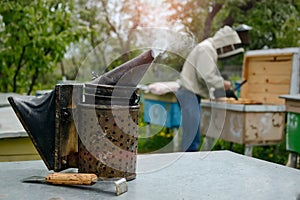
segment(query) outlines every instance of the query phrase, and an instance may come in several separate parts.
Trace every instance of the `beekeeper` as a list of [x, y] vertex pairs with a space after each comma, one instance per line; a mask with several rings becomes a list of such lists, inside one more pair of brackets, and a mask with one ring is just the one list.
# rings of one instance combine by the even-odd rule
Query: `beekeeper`
[[203, 41], [195, 46], [188, 56], [182, 68], [180, 79], [180, 87], [176, 93], [177, 98], [181, 108], [182, 114], [182, 127], [183, 131], [182, 138], [182, 151], [198, 151], [200, 144], [200, 115], [201, 109], [200, 104], [202, 99], [225, 97], [225, 89], [230, 88], [230, 81], [224, 81], [218, 70], [217, 65], [218, 59], [223, 59], [244, 52], [244, 49], [240, 47], [241, 41], [236, 31], [229, 26], [225, 26], [216, 32], [214, 36]]

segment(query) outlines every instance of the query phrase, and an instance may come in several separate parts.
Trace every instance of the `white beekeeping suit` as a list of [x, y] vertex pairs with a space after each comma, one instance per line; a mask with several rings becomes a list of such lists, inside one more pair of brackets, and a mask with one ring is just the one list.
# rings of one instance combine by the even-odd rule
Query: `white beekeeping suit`
[[236, 31], [229, 26], [225, 26], [216, 32], [214, 36], [205, 40], [197, 45], [191, 52], [187, 58], [182, 70], [180, 82], [182, 87], [198, 95], [202, 98], [209, 98], [209, 92], [212, 88], [216, 90], [224, 88], [223, 78], [218, 74], [217, 61], [219, 59], [225, 58], [242, 52], [245, 50], [242, 48], [235, 48], [235, 45], [240, 44], [241, 41]]
[[201, 99], [210, 97], [210, 91], [213, 91], [211, 97], [212, 98], [225, 97], [226, 95], [224, 88], [224, 81], [219, 72], [217, 66], [217, 60], [231, 56], [244, 51], [243, 48], [236, 48], [237, 45], [241, 43], [241, 41], [236, 31], [230, 27], [226, 26], [215, 33], [214, 36], [205, 40], [197, 45], [190, 53], [185, 62], [181, 73], [180, 82], [180, 87], [176, 93], [176, 96], [180, 105], [182, 113], [182, 127], [183, 131], [181, 144], [182, 148], [182, 151], [198, 151], [200, 143], [200, 133]]

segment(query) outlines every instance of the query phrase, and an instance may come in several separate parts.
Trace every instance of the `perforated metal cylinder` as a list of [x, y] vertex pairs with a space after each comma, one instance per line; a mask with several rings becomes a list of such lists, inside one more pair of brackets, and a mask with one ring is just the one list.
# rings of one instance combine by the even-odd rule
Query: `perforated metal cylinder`
[[80, 104], [79, 107], [79, 146], [79, 159], [78, 168], [79, 172], [88, 173], [94, 173], [98, 175], [98, 177], [104, 178], [118, 178], [123, 177], [129, 180], [136, 178], [136, 161], [138, 141], [138, 118], [139, 106], [122, 106], [102, 105]]

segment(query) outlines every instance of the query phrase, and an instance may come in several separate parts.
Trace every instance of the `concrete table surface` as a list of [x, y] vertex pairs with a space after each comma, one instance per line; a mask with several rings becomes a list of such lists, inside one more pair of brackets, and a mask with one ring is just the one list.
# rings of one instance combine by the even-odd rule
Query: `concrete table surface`
[[179, 153], [138, 155], [137, 178], [128, 183], [128, 192], [116, 197], [113, 192], [106, 189], [100, 184], [89, 187], [77, 187], [56, 186], [44, 184], [23, 183], [19, 180], [34, 175], [47, 175], [49, 172], [42, 161], [8, 162], [0, 163], [0, 200], [6, 200], [11, 199], [15, 200], [20, 199], [24, 200], [28, 199], [45, 200], [64, 200], [89, 199], [98, 200], [105, 199], [155, 200], [178, 199], [182, 200], [209, 199], [247, 199], [255, 200], [266, 199], [300, 199], [300, 170], [287, 167], [226, 151], [215, 151], [211, 152]]

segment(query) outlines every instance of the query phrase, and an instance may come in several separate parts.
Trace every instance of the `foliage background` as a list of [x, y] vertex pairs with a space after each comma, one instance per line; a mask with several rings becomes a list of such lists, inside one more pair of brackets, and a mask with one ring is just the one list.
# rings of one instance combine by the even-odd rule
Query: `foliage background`
[[[135, 56], [129, 53], [138, 47], [137, 41], [134, 35], [134, 31], [147, 27], [153, 28], [157, 27], [166, 28], [173, 31], [187, 34], [195, 40], [195, 44], [210, 36], [222, 26], [227, 25], [235, 27], [241, 24], [246, 24], [252, 27], [250, 32], [251, 43], [247, 49], [278, 48], [299, 46], [300, 36], [300, 1], [292, 0], [227, 0], [167, 0], [161, 1], [155, 0], [28, 0], [1, 0], [0, 5], [0, 92], [14, 92], [24, 94], [34, 94], [35, 90], [47, 89], [51, 88], [65, 76], [68, 80], [75, 80], [81, 65], [88, 55], [93, 54], [95, 59], [87, 64], [95, 68], [100, 67], [99, 60], [103, 66], [113, 68]], [[254, 155], [266, 160], [270, 160], [284, 164], [286, 156], [284, 141], [281, 145], [254, 149]], [[180, 72], [184, 59], [175, 55], [166, 55], [162, 61]], [[243, 147], [220, 141], [214, 149], [226, 149], [231, 148], [237, 152], [243, 152]], [[232, 64], [237, 65], [242, 65], [242, 56], [220, 63], [220, 69]], [[155, 137], [170, 139], [170, 133], [163, 129], [152, 138], [157, 142]], [[115, 53], [122, 56], [113, 63], [103, 55], [107, 54], [114, 55]], [[144, 145], [140, 146], [140, 150], [148, 145], [142, 141]], [[113, 48], [108, 41], [114, 40]]]

